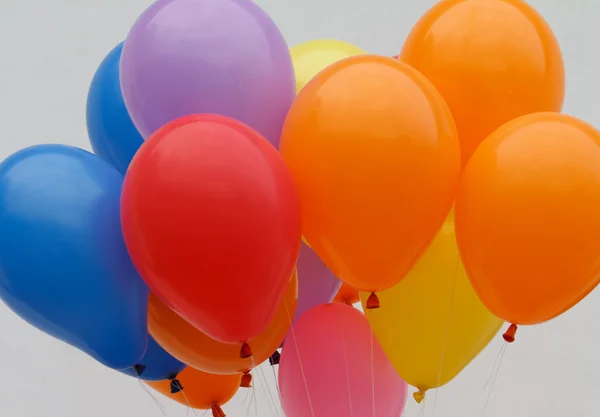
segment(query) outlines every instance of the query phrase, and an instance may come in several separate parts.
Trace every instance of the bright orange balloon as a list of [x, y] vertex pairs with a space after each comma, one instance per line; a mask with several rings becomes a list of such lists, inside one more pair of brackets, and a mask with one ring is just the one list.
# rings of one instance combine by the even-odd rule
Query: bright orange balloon
[[252, 358], [240, 358], [239, 345], [222, 343], [211, 338], [187, 322], [161, 301], [155, 295], [151, 294], [149, 304], [148, 325], [150, 334], [170, 354], [184, 363], [197, 369], [216, 374], [232, 374], [246, 371], [253, 368], [253, 360], [256, 366], [268, 359], [281, 344], [287, 333], [296, 308], [298, 291], [297, 274], [295, 270], [284, 297], [274, 317], [267, 328], [257, 337], [248, 342], [253, 354]]
[[202, 409], [207, 410], [213, 408], [213, 405], [221, 406], [228, 402], [236, 393], [240, 385], [242, 374], [228, 375], [216, 375], [197, 370], [191, 367], [187, 367], [178, 375], [177, 379], [183, 388], [182, 392], [171, 393], [171, 381], [167, 380], [154, 382], [146, 381], [150, 387], [173, 400], [196, 409]]
[[521, 117], [504, 125], [487, 138], [474, 153], [463, 174], [456, 202], [455, 213], [456, 236], [462, 258], [471, 282], [479, 297], [493, 314], [513, 324], [537, 324], [551, 319], [567, 310], [588, 294], [600, 282], [600, 132], [581, 120], [557, 113], [540, 113]]
[[409, 66], [389, 57], [362, 55], [334, 63], [314, 77], [298, 95], [289, 112], [283, 128], [280, 150], [296, 182], [301, 196], [304, 233], [311, 246], [338, 277], [356, 289], [372, 292], [386, 289], [399, 282], [427, 247], [446, 217], [452, 205], [460, 169], [460, 153], [457, 134], [449, 109], [438, 92], [426, 78]]
[[333, 302], [349, 304], [354, 304], [360, 302], [360, 296], [357, 290], [346, 283], [343, 283], [335, 297]]
[[535, 10], [523, 0], [443, 0], [432, 7], [412, 29], [401, 51], [400, 59], [420, 71], [437, 87], [452, 111], [461, 142], [462, 162], [464, 166], [477, 146], [495, 129], [518, 116], [536, 112], [561, 110], [565, 91], [564, 65], [559, 45], [549, 26]]

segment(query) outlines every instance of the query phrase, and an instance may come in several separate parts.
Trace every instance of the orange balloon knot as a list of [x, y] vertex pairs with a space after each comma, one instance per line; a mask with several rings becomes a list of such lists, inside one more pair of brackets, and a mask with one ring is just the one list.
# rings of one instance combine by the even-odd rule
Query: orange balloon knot
[[425, 397], [425, 391], [420, 389], [412, 394], [415, 401], [419, 404], [421, 404]]
[[240, 384], [240, 387], [245, 388], [251, 388], [252, 378], [252, 376], [249, 371], [246, 371], [242, 376]]
[[181, 392], [184, 388], [180, 381], [176, 378], [176, 375], [170, 378], [169, 377], [170, 383], [170, 390], [171, 394], [175, 394]]
[[380, 307], [380, 302], [378, 296], [374, 293], [376, 292], [372, 292], [369, 296], [366, 303], [366, 309], [376, 309]]
[[279, 365], [281, 354], [277, 350], [270, 356], [269, 360], [270, 366]]
[[211, 406], [212, 413], [213, 417], [226, 417], [226, 415], [222, 409], [218, 404], [214, 403]]
[[515, 336], [518, 329], [518, 326], [515, 324], [511, 324], [507, 330], [503, 335], [504, 340], [509, 343], [513, 343], [515, 340]]
[[252, 352], [250, 345], [248, 343], [244, 342], [241, 347], [240, 354], [240, 358], [244, 359], [249, 358], [253, 355]]

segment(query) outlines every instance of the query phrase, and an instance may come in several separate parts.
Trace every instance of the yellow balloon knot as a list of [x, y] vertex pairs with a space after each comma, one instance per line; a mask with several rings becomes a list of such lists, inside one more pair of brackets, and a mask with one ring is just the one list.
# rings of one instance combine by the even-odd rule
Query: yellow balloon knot
[[413, 393], [413, 397], [415, 401], [419, 404], [421, 404], [425, 397], [425, 391], [421, 390], [418, 391]]

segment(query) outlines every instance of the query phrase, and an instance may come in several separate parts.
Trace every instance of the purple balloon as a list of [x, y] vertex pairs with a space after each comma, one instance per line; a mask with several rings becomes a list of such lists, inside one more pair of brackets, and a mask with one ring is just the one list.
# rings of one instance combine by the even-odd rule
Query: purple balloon
[[304, 312], [320, 304], [330, 303], [337, 293], [343, 283], [325, 266], [323, 262], [313, 250], [305, 244], [302, 243], [297, 263], [298, 275], [298, 302], [294, 320], [301, 316]]
[[139, 17], [125, 41], [120, 61], [120, 78], [125, 104], [137, 129], [145, 139], [168, 122], [182, 116], [201, 113], [221, 114], [238, 120], [254, 128], [277, 147], [284, 119], [295, 97], [295, 78], [289, 49], [279, 29], [267, 14], [253, 0], [158, 0]]

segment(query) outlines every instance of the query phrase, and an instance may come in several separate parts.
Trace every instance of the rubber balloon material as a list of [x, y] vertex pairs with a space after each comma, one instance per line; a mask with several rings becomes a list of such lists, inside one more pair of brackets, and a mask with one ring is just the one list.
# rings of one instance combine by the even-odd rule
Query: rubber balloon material
[[60, 145], [39, 145], [24, 149], [10, 156], [0, 164], [0, 265], [0, 297], [15, 313], [34, 326], [52, 336], [76, 347], [107, 366], [116, 369], [126, 369], [139, 361], [147, 347], [147, 313], [148, 291], [131, 262], [123, 240], [119, 219], [119, 204], [123, 177], [117, 170], [96, 156], [81, 149]]
[[342, 284], [329, 269], [312, 249], [306, 245], [302, 243], [297, 263], [298, 275], [298, 306], [294, 316], [294, 320], [302, 315], [304, 312], [317, 305], [331, 302], [337, 292]]
[[334, 63], [321, 72], [300, 92], [289, 113], [283, 131], [280, 149], [298, 186], [302, 203], [304, 235], [313, 249], [338, 277], [353, 287], [365, 291], [381, 291], [398, 283], [427, 247], [441, 226], [453, 203], [460, 170], [458, 137], [449, 109], [431, 83], [415, 70], [395, 59], [371, 55], [362, 55]]
[[150, 336], [148, 339], [148, 347], [143, 357], [133, 367], [120, 371], [124, 374], [147, 381], [158, 381], [176, 378], [179, 373], [187, 366], [173, 357], [166, 351]]
[[121, 198], [121, 217], [126, 244], [136, 267], [153, 292], [190, 323], [211, 337], [225, 343], [245, 342], [259, 336], [273, 318], [294, 270], [301, 243], [300, 205], [297, 190], [290, 174], [277, 150], [254, 130], [240, 122], [223, 116], [211, 115], [193, 115], [170, 122], [143, 144], [128, 169]]
[[396, 417], [401, 415], [406, 402], [407, 384], [397, 374], [369, 328], [369, 324], [362, 313], [352, 307], [342, 304], [325, 304], [313, 308], [300, 317], [293, 325], [293, 336], [287, 339], [282, 351], [279, 367], [279, 384], [281, 401], [285, 415], [289, 417], [323, 416], [334, 415], [341, 417], [359, 416]]
[[266, 361], [281, 344], [289, 330], [298, 300], [298, 277], [295, 272], [288, 286], [284, 298], [279, 305], [276, 314], [267, 327], [260, 335], [248, 342], [253, 354], [253, 358], [240, 358], [240, 345], [222, 343], [211, 338], [194, 327], [183, 319], [155, 296], [150, 296], [148, 316], [150, 334], [171, 354], [187, 364], [197, 369], [216, 374], [230, 374], [246, 372]]
[[541, 113], [521, 117], [508, 123], [497, 130], [484, 141], [474, 154], [464, 172], [456, 201], [456, 231], [458, 246], [470, 280], [479, 297], [494, 314], [513, 324], [538, 324], [554, 318], [572, 307], [597, 286], [600, 279], [600, 177], [600, 132], [581, 120], [558, 113]]
[[119, 67], [123, 43], [119, 43], [104, 59], [97, 70], [92, 81], [87, 97], [86, 118], [88, 134], [94, 153], [118, 169], [124, 175], [131, 160], [143, 142], [143, 139], [135, 127], [125, 106], [120, 86]]
[[171, 381], [147, 382], [150, 387], [167, 397], [187, 407], [204, 410], [210, 410], [214, 404], [221, 406], [231, 400], [239, 388], [241, 379], [241, 374], [231, 375], [215, 375], [197, 370], [191, 367], [186, 367], [179, 375], [177, 379], [183, 389], [174, 393], [171, 392]]
[[322, 70], [333, 63], [352, 56], [367, 54], [364, 50], [352, 44], [343, 41], [331, 39], [320, 39], [306, 42], [296, 45], [290, 49], [296, 80], [296, 91], [297, 93], [316, 75]]
[[[408, 275], [396, 287], [378, 293], [382, 306], [379, 310], [366, 310], [366, 316], [379, 342], [398, 373], [406, 382], [423, 392], [446, 384], [459, 374], [487, 345], [497, 333], [503, 322], [488, 311], [477, 296], [469, 281], [459, 256], [455, 236], [453, 215], [450, 215], [429, 248]], [[368, 294], [361, 294], [363, 306], [367, 303]]]
[[165, 124], [179, 117], [199, 113], [212, 113], [228, 116], [250, 125], [277, 146], [285, 117], [295, 96], [295, 79], [289, 49], [277, 26], [265, 12], [253, 0], [158, 0], [139, 17], [126, 39], [121, 60], [121, 81], [125, 102], [135, 124], [143, 136], [147, 138]]
[[360, 296], [358, 291], [346, 283], [343, 284], [334, 298], [334, 302], [347, 304], [350, 305], [360, 302]]
[[476, 148], [486, 137], [503, 124], [519, 116], [536, 112], [561, 110], [565, 92], [565, 74], [563, 60], [559, 45], [551, 29], [540, 14], [523, 0], [445, 0], [439, 2], [428, 11], [413, 28], [405, 42], [399, 59], [415, 68], [429, 79], [440, 92], [450, 107], [458, 129], [464, 167]]

